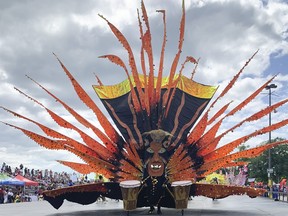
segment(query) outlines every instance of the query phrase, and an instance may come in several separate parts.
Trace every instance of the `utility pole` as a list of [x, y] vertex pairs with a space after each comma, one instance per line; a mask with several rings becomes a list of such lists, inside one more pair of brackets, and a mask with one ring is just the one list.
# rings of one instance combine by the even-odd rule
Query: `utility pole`
[[[268, 167], [267, 171], [268, 175], [268, 185], [270, 189], [271, 192], [272, 186], [272, 182], [271, 175], [273, 172], [273, 168], [271, 166], [271, 150], [269, 147], [268, 154]], [[269, 90], [269, 94], [268, 92], [269, 98], [269, 108], [271, 105], [271, 93], [272, 95], [271, 90], [273, 88], [277, 88], [277, 85], [273, 84], [270, 84], [265, 87], [266, 90]], [[271, 111], [269, 114], [269, 126], [271, 126]], [[271, 143], [271, 131], [269, 131], [269, 143]], [[272, 194], [273, 193], [269, 193], [270, 199], [272, 195]]]

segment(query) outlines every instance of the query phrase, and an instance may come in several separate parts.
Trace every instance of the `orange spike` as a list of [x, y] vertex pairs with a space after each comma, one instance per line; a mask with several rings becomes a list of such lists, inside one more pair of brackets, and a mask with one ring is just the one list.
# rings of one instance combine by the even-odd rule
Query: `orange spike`
[[82, 159], [85, 162], [93, 169], [96, 170], [98, 170], [99, 173], [101, 173], [108, 178], [111, 178], [115, 176], [116, 175], [109, 170], [114, 169], [116, 168], [111, 164], [100, 159], [93, 157], [90, 156], [77, 150], [77, 149], [69, 147], [70, 146], [65, 146], [65, 149], [71, 152]]
[[94, 73], [95, 76], [99, 85], [102, 86], [103, 86], [103, 84], [98, 76]]
[[244, 136], [229, 143], [211, 152], [204, 156], [204, 160], [206, 161], [210, 161], [224, 156], [230, 153], [231, 152], [240, 145], [245, 142], [251, 138], [255, 136], [264, 134], [277, 129], [284, 126], [288, 124], [288, 119], [286, 119], [284, 120], [279, 122], [263, 128], [252, 133], [248, 135]]
[[196, 70], [198, 66], [200, 59], [199, 57], [197, 61], [196, 60], [195, 66], [192, 72], [190, 80], [191, 79], [192, 81], [196, 72]]
[[280, 141], [272, 143], [246, 150], [235, 153], [230, 155], [226, 155], [217, 159], [214, 160], [207, 163], [205, 162], [204, 164], [199, 171], [207, 171], [202, 175], [204, 176], [212, 172], [222, 167], [226, 164], [232, 163], [233, 161], [238, 159], [241, 158], [251, 158], [259, 156], [262, 153], [266, 150], [279, 145], [283, 144], [287, 144], [288, 140], [283, 140], [285, 141]]
[[101, 15], [99, 15], [101, 18], [105, 20], [114, 34], [126, 50], [128, 52], [129, 58], [129, 64], [131, 68], [132, 73], [135, 83], [139, 96], [141, 105], [144, 110], [147, 108], [144, 101], [144, 93], [143, 93], [141, 84], [134, 57], [134, 55], [130, 46], [127, 40], [121, 32], [112, 24], [105, 18]]
[[141, 23], [139, 11], [137, 8], [138, 22], [140, 33], [140, 38], [142, 43], [141, 44], [141, 50], [140, 54], [141, 64], [142, 72], [144, 75], [144, 98], [145, 106], [147, 110], [147, 114], [150, 115], [149, 95], [148, 86], [147, 76], [145, 60], [145, 54], [144, 52], [146, 47], [145, 42], [146, 41], [145, 37], [146, 37], [143, 32], [142, 21]]
[[[28, 76], [27, 77], [35, 83], [51, 96], [58, 102], [79, 122], [83, 125], [87, 127], [87, 128], [91, 128], [95, 135], [99, 137], [102, 142], [106, 145], [108, 150], [112, 152], [117, 152], [116, 144], [111, 141], [103, 132], [93, 125], [80, 115], [76, 112], [70, 107], [65, 103], [49, 91], [37, 82]], [[47, 108], [42, 105], [40, 106], [44, 107], [47, 111]], [[32, 99], [31, 97], [30, 99]]]
[[78, 172], [85, 175], [86, 174], [92, 173], [93, 172], [97, 172], [97, 170], [92, 169], [88, 164], [84, 164], [72, 162], [66, 161], [57, 160], [58, 163], [59, 161], [59, 163], [68, 167], [69, 167], [77, 172]]
[[168, 87], [167, 92], [168, 90], [167, 99], [166, 97], [164, 102], [163, 100], [163, 106], [166, 107], [168, 102], [168, 97], [170, 94], [170, 89], [172, 88], [172, 84], [174, 79], [174, 77], [178, 63], [182, 49], [184, 39], [185, 23], [185, 8], [184, 1], [182, 1], [182, 15], [180, 25], [180, 33], [179, 38], [178, 51], [175, 57], [171, 66], [169, 77]]
[[215, 138], [214, 140], [210, 141], [209, 145], [209, 149], [215, 149], [219, 142], [225, 135], [231, 131], [233, 131], [237, 128], [239, 127], [246, 122], [256, 121], [257, 120], [270, 113], [274, 110], [288, 102], [288, 99], [281, 101], [271, 106], [269, 106], [262, 110], [254, 114], [247, 118], [242, 121], [224, 132]]
[[140, 176], [135, 173], [127, 173], [120, 171], [118, 173], [117, 171], [117, 176], [121, 178], [121, 179], [128, 180], [126, 179], [133, 180], [137, 180], [141, 181], [142, 180], [142, 176]]
[[77, 132], [88, 146], [95, 150], [97, 149], [99, 152], [101, 149], [102, 154], [106, 155], [104, 156], [106, 157], [111, 156], [111, 153], [108, 151], [106, 150], [111, 150], [106, 148], [98, 142], [86, 134], [70, 123], [52, 111], [47, 108], [42, 104], [36, 100], [31, 97], [27, 95], [21, 91], [19, 89], [15, 88], [19, 92], [35, 102], [36, 103], [43, 107], [49, 114], [54, 121], [60, 126], [66, 128], [71, 129]]
[[262, 196], [266, 190], [258, 188], [247, 187], [237, 186], [224, 185], [216, 184], [205, 184], [195, 183], [197, 184], [193, 185], [194, 191], [195, 196], [204, 196], [206, 197], [219, 199], [224, 198], [231, 195], [247, 195], [251, 197], [252, 198], [253, 197]]
[[169, 161], [167, 165], [168, 168], [174, 165], [176, 161], [177, 161], [179, 156], [183, 150], [184, 146], [183, 145], [179, 145], [179, 146], [174, 152]]
[[59, 62], [64, 71], [69, 78], [78, 96], [83, 102], [86, 106], [87, 106], [94, 112], [97, 117], [99, 121], [99, 122], [110, 139], [115, 143], [117, 143], [118, 140], [121, 139], [120, 136], [115, 129], [108, 120], [98, 107], [84, 90], [81, 86], [67, 69], [56, 55], [54, 54]]
[[138, 22], [140, 34], [140, 38], [142, 42], [141, 45], [141, 49], [140, 56], [141, 54], [140, 60], [141, 58], [141, 64], [142, 72], [144, 75], [144, 81], [146, 87], [147, 85], [147, 76], [145, 63], [144, 50], [144, 45], [143, 40], [144, 36], [143, 31], [142, 23], [140, 19], [140, 16], [138, 8], [137, 10]]
[[190, 62], [194, 63], [195, 59], [193, 57], [189, 56], [187, 56], [184, 62], [181, 67], [181, 68], [179, 72], [178, 78], [176, 80], [174, 85], [173, 83], [173, 88], [171, 96], [169, 97], [168, 104], [166, 108], [165, 115], [166, 118], [168, 114], [168, 112], [169, 112], [172, 101], [174, 98], [176, 89], [182, 75], [182, 72], [184, 68], [186, 63], [189, 62]]
[[185, 23], [185, 9], [184, 0], [182, 3], [182, 15], [180, 25], [180, 33], [179, 38], [178, 51], [174, 59], [170, 70], [169, 81], [169, 86], [171, 86], [173, 78], [174, 78], [175, 72], [177, 67], [181, 52], [182, 52], [182, 48], [184, 39]]
[[[122, 153], [125, 157], [126, 158], [130, 161], [134, 163], [135, 167], [136, 167], [140, 170], [142, 170], [143, 166], [140, 158], [138, 154], [137, 153], [136, 149], [135, 149], [133, 144], [129, 145], [126, 142], [124, 148], [125, 150], [122, 151]], [[134, 148], [133, 150], [131, 149]]]
[[76, 131], [81, 137], [86, 144], [94, 150], [102, 153], [102, 156], [105, 157], [112, 156], [111, 152], [106, 148], [94, 139], [70, 123], [50, 110], [46, 108], [45, 108], [46, 110], [57, 124], [65, 128], [71, 129]]
[[193, 162], [192, 162], [190, 157], [185, 157], [187, 158], [182, 159], [181, 163], [179, 160], [174, 166], [169, 169], [169, 175], [180, 174], [178, 173], [182, 171], [183, 170], [190, 169], [190, 173], [192, 169]]
[[136, 168], [128, 162], [125, 160], [124, 159], [120, 160], [120, 162], [121, 164], [119, 168], [124, 172], [129, 173], [133, 173], [138, 176], [140, 176], [142, 174], [140, 170]]
[[58, 132], [41, 124], [30, 119], [14, 112], [3, 107], [0, 108], [2, 108], [8, 112], [9, 112], [20, 118], [22, 118], [35, 124], [40, 127], [43, 132], [47, 135], [51, 137], [60, 139], [62, 139], [57, 141], [59, 145], [62, 144], [62, 146], [69, 144], [69, 145], [74, 147], [83, 152], [85, 152], [90, 155], [92, 156], [99, 157], [99, 152], [102, 156], [107, 158], [111, 155], [107, 154], [107, 151], [102, 152], [102, 155], [100, 150], [100, 153], [98, 148], [97, 151], [98, 149], [97, 153], [90, 148]]
[[276, 75], [274, 76], [263, 85], [247, 98], [241, 103], [228, 113], [227, 116], [229, 116], [233, 115], [238, 111], [240, 110], [246, 105], [250, 102], [265, 88], [276, 76]]
[[52, 140], [48, 138], [41, 135], [35, 133], [31, 131], [18, 127], [14, 125], [9, 124], [4, 122], [1, 122], [7, 125], [16, 129], [20, 130], [27, 136], [40, 145], [48, 149], [59, 150], [63, 150], [64, 148], [64, 146], [57, 140]]
[[[149, 65], [149, 70], [148, 87], [147, 91], [148, 89], [149, 102], [150, 106], [154, 106], [157, 104], [155, 104], [154, 85], [154, 72], [153, 53], [152, 48], [151, 35], [149, 23], [147, 14], [145, 6], [143, 1], [141, 1], [141, 7], [144, 21], [147, 29], [144, 35], [144, 37], [142, 41], [144, 42], [144, 50], [147, 52]], [[149, 112], [147, 111], [149, 116], [150, 110]]]
[[210, 119], [207, 124], [210, 125], [212, 123], [220, 116], [226, 111], [228, 107], [232, 102], [232, 101], [228, 103], [224, 106]]
[[163, 14], [163, 18], [164, 32], [162, 46], [161, 51], [161, 55], [159, 64], [158, 75], [156, 87], [155, 94], [155, 100], [157, 104], [160, 101], [161, 91], [162, 80], [163, 72], [164, 57], [166, 42], [167, 38], [166, 29], [166, 19], [165, 10], [157, 10], [157, 12], [161, 12]]
[[127, 68], [124, 63], [118, 56], [112, 55], [106, 55], [98, 57], [101, 58], [106, 58], [110, 60], [112, 62], [122, 67], [124, 70], [127, 76], [130, 86], [132, 98], [133, 104], [135, 107], [136, 112], [140, 112], [141, 110], [141, 106], [138, 98], [134, 89], [133, 83], [132, 82], [128, 71]]
[[188, 136], [187, 139], [187, 144], [189, 145], [195, 143], [196, 143], [196, 141], [200, 139], [200, 138], [204, 132], [206, 128], [208, 119], [208, 113], [207, 111], [197, 124], [192, 130]]
[[1, 106], [1, 108], [19, 118], [22, 118], [35, 124], [40, 127], [43, 132], [47, 135], [54, 138], [65, 139], [69, 138], [67, 137], [62, 134], [61, 134], [58, 132], [43, 125], [31, 119], [21, 115], [6, 108]]
[[217, 147], [215, 146], [210, 145], [210, 142], [215, 139], [216, 134], [218, 131], [222, 123], [222, 120], [221, 120], [215, 124], [208, 132], [201, 137], [197, 143], [198, 148], [199, 146], [199, 151], [196, 153], [200, 156], [202, 156], [212, 151]]
[[225, 95], [232, 87], [238, 79], [240, 75], [243, 71], [244, 69], [250, 62], [258, 52], [258, 49], [250, 58], [240, 70], [229, 83], [221, 93], [211, 105], [209, 109], [213, 107], [217, 101]]
[[[142, 43], [141, 44], [141, 49], [140, 54], [141, 64], [142, 72], [144, 76], [144, 89], [148, 89], [147, 88], [148, 84], [147, 77], [145, 61], [144, 48], [144, 37], [142, 23], [140, 19], [140, 16], [139, 11], [137, 8], [138, 22], [140, 34], [140, 38]], [[147, 107], [147, 105], [149, 100], [148, 91], [146, 91], [144, 90], [144, 94], [145, 98], [144, 100]]]

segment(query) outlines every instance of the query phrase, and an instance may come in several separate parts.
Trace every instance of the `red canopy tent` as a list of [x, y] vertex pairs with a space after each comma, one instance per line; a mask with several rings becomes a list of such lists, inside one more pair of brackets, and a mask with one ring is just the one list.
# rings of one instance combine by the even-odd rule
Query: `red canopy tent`
[[13, 179], [21, 180], [19, 181], [24, 181], [25, 182], [25, 186], [38, 186], [39, 184], [39, 183], [26, 178], [20, 175], [18, 175]]

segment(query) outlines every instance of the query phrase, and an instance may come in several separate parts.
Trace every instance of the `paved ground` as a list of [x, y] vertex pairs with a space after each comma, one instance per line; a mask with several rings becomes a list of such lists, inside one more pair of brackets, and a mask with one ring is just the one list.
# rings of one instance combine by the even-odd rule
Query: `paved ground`
[[[253, 199], [246, 196], [231, 196], [224, 199], [213, 201], [211, 199], [203, 197], [196, 197], [191, 201], [189, 201], [188, 208], [184, 211], [184, 215], [199, 216], [249, 216], [270, 215], [284, 216], [288, 215], [288, 203], [286, 202], [274, 201], [267, 198], [260, 197]], [[102, 216], [108, 215], [110, 216], [119, 215], [123, 216], [127, 215], [122, 206], [124, 204], [120, 201], [118, 202], [114, 200], [108, 200], [107, 203], [98, 202], [85, 206], [65, 201], [59, 210], [54, 209], [49, 203], [45, 201], [9, 204], [0, 204], [0, 216], [29, 216], [33, 215], [38, 216]], [[163, 215], [182, 215], [180, 210], [163, 208], [162, 211]], [[148, 215], [148, 208], [141, 208], [129, 213], [130, 216], [135, 215]]]

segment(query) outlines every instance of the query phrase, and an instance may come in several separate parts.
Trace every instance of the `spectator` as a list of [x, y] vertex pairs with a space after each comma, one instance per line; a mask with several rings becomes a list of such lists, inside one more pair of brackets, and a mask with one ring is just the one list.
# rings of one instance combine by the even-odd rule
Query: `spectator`
[[0, 204], [3, 204], [4, 202], [4, 188], [3, 190], [0, 186]]
[[11, 188], [10, 190], [9, 188], [8, 194], [8, 198], [7, 202], [9, 203], [13, 203], [14, 201], [14, 195]]

